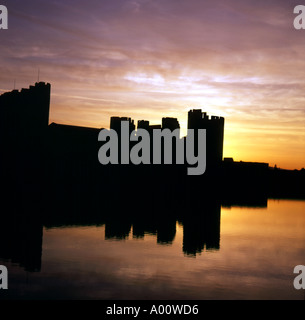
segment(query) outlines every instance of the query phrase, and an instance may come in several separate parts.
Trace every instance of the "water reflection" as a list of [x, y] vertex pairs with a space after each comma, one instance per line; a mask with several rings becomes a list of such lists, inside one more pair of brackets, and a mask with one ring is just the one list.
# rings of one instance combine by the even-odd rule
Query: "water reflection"
[[38, 219], [30, 214], [13, 215], [9, 213], [2, 218], [0, 237], [0, 258], [11, 261], [16, 264], [18, 264], [27, 271], [32, 272], [39, 272], [41, 268], [42, 246], [43, 228], [42, 222]]
[[[10, 201], [10, 212], [3, 216], [2, 223], [2, 231], [0, 235], [0, 258], [8, 260], [18, 264], [27, 271], [36, 272], [41, 270], [42, 245], [43, 241], [43, 227], [50, 228], [72, 226], [98, 226], [105, 225], [105, 240], [125, 240], [132, 234], [133, 239], [144, 239], [146, 235], [155, 235], [157, 244], [171, 246], [175, 239], [177, 223], [183, 227], [183, 240], [181, 249], [185, 256], [195, 257], [203, 251], [220, 250], [220, 222], [221, 202], [214, 197], [208, 197], [193, 193], [191, 198], [186, 196], [178, 200], [170, 195], [156, 197], [156, 194], [147, 196], [144, 192], [137, 199], [137, 205], [134, 209], [132, 204], [122, 197], [117, 199], [108, 195], [107, 199], [94, 196], [94, 194], [73, 188], [53, 190], [49, 194], [47, 207], [43, 206], [41, 202], [37, 201], [40, 190], [22, 189], [18, 197], [21, 201], [12, 202], [12, 193], [3, 199], [3, 204]], [[254, 207], [266, 205], [267, 201], [263, 203], [260, 198], [255, 204], [252, 199], [250, 204]], [[225, 200], [225, 207], [236, 205], [236, 198], [232, 204]], [[240, 206], [250, 205], [241, 201]], [[45, 197], [42, 203], [46, 203]]]
[[[135, 209], [127, 214], [121, 210], [109, 212], [103, 209], [94, 212], [86, 210], [86, 216], [77, 205], [73, 211], [64, 211], [53, 202], [45, 212], [39, 211], [33, 203], [31, 215], [20, 211], [6, 216], [6, 223], [1, 238], [0, 262], [9, 268], [11, 278], [9, 294], [13, 297], [42, 298], [97, 298], [102, 299], [123, 298], [207, 299], [272, 298], [300, 298], [299, 293], [292, 287], [293, 275], [292, 270], [295, 265], [304, 263], [304, 201], [268, 201], [268, 208], [231, 206], [227, 203], [225, 207], [213, 200], [205, 201], [201, 198], [201, 211], [172, 211], [166, 216], [165, 212], [150, 210], [145, 216]], [[25, 271], [41, 271], [26, 273], [15, 264], [20, 265]]]

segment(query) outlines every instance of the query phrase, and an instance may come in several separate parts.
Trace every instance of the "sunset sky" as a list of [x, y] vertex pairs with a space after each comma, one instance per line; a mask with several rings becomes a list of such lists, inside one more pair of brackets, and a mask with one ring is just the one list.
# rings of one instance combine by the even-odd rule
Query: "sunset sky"
[[109, 116], [128, 116], [136, 120], [145, 119], [154, 124], [160, 123], [163, 116], [177, 117], [184, 133], [187, 125], [187, 113], [189, 109], [199, 108], [211, 115], [225, 116], [224, 156], [235, 160], [267, 162], [271, 165], [289, 169], [300, 169], [305, 166], [305, 30], [294, 30], [293, 23], [295, 16], [292, 9], [303, 2], [298, 0], [88, 0], [0, 0], [0, 4], [8, 7], [8, 30], [0, 30], [0, 93], [14, 89], [14, 79], [17, 90], [37, 82], [39, 68], [41, 80], [52, 84], [50, 122], [104, 128], [109, 128]]

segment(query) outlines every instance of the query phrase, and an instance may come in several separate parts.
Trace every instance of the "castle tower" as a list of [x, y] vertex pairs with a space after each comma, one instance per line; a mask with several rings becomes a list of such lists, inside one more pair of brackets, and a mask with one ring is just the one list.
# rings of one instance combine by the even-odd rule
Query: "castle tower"
[[0, 98], [0, 176], [2, 180], [13, 185], [25, 185], [34, 181], [38, 181], [42, 176], [44, 159], [46, 148], [49, 117], [51, 85], [43, 82], [39, 82], [34, 85], [20, 91], [16, 90], [2, 94]]
[[51, 85], [48, 83], [40, 82], [26, 89], [22, 89], [21, 91], [15, 90], [5, 93], [0, 96], [0, 131], [2, 139], [5, 141], [11, 142], [20, 140], [32, 142], [44, 135], [48, 126], [49, 122], [50, 96]]
[[[218, 169], [222, 162], [223, 154], [224, 127], [224, 117], [211, 116], [211, 118], [204, 112], [200, 109], [195, 109], [188, 112], [188, 129], [206, 129], [206, 145], [207, 167], [207, 171], [216, 170]], [[197, 139], [195, 144], [197, 146]]]
[[115, 130], [118, 134], [118, 136], [121, 132], [121, 122], [124, 121], [128, 121], [129, 123], [129, 133], [130, 133], [135, 130], [135, 127], [134, 120], [130, 118], [126, 117], [118, 117], [112, 116], [110, 120], [110, 129], [111, 129]]
[[180, 125], [177, 118], [165, 117], [163, 118], [162, 119], [162, 129], [166, 129], [165, 128], [172, 130], [170, 131], [174, 131], [176, 129], [180, 129]]

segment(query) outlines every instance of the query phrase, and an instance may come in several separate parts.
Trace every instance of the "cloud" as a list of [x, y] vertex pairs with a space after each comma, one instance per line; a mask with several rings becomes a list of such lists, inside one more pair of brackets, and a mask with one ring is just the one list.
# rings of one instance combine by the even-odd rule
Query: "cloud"
[[[0, 88], [11, 91], [15, 78], [17, 87], [26, 87], [37, 80], [37, 72], [40, 67], [41, 79], [52, 83], [52, 119], [61, 122], [81, 124], [100, 127], [108, 125], [111, 113], [147, 118], [155, 122], [164, 115], [177, 116], [184, 124], [188, 107], [199, 107], [217, 115], [225, 115], [232, 131], [225, 131], [229, 140], [233, 135], [237, 146], [239, 138], [232, 130], [245, 130], [249, 121], [256, 121], [257, 128], [267, 125], [273, 128], [272, 121], [277, 121], [287, 129], [291, 138], [291, 145], [295, 145], [296, 137], [304, 136], [304, 101], [303, 96], [305, 81], [304, 34], [293, 29], [293, 8], [297, 1], [204, 0], [123, 0], [109, 1], [91, 0], [87, 1], [75, 0], [57, 1], [28, 0], [26, 7], [21, 0], [2, 1], [9, 9], [9, 30], [0, 33], [1, 40], [0, 47]], [[248, 131], [249, 140], [253, 138], [257, 130]], [[236, 154], [238, 150], [228, 149], [228, 153], [232, 152]], [[298, 165], [305, 159], [299, 156]], [[260, 152], [258, 143], [256, 151]]]

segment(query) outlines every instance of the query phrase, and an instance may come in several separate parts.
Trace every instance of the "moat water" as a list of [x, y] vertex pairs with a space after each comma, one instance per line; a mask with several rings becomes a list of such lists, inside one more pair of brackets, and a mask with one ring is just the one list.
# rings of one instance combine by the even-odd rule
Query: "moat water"
[[[219, 220], [210, 229], [208, 225], [194, 227], [188, 230], [189, 226], [179, 221], [173, 221], [163, 233], [156, 227], [141, 228], [135, 224], [125, 224], [114, 220], [113, 225], [109, 224], [56, 226], [43, 226], [40, 262], [39, 270], [29, 270], [23, 266], [30, 261], [17, 262], [12, 258], [0, 257], [0, 263], [8, 268], [8, 290], [0, 290], [0, 299], [10, 298], [15, 299], [304, 299], [304, 290], [296, 290], [293, 285], [293, 281], [296, 276], [293, 272], [295, 265], [305, 265], [305, 201], [295, 200], [281, 200], [269, 199], [266, 207], [221, 207]], [[197, 238], [202, 226], [207, 235], [203, 238]]]

